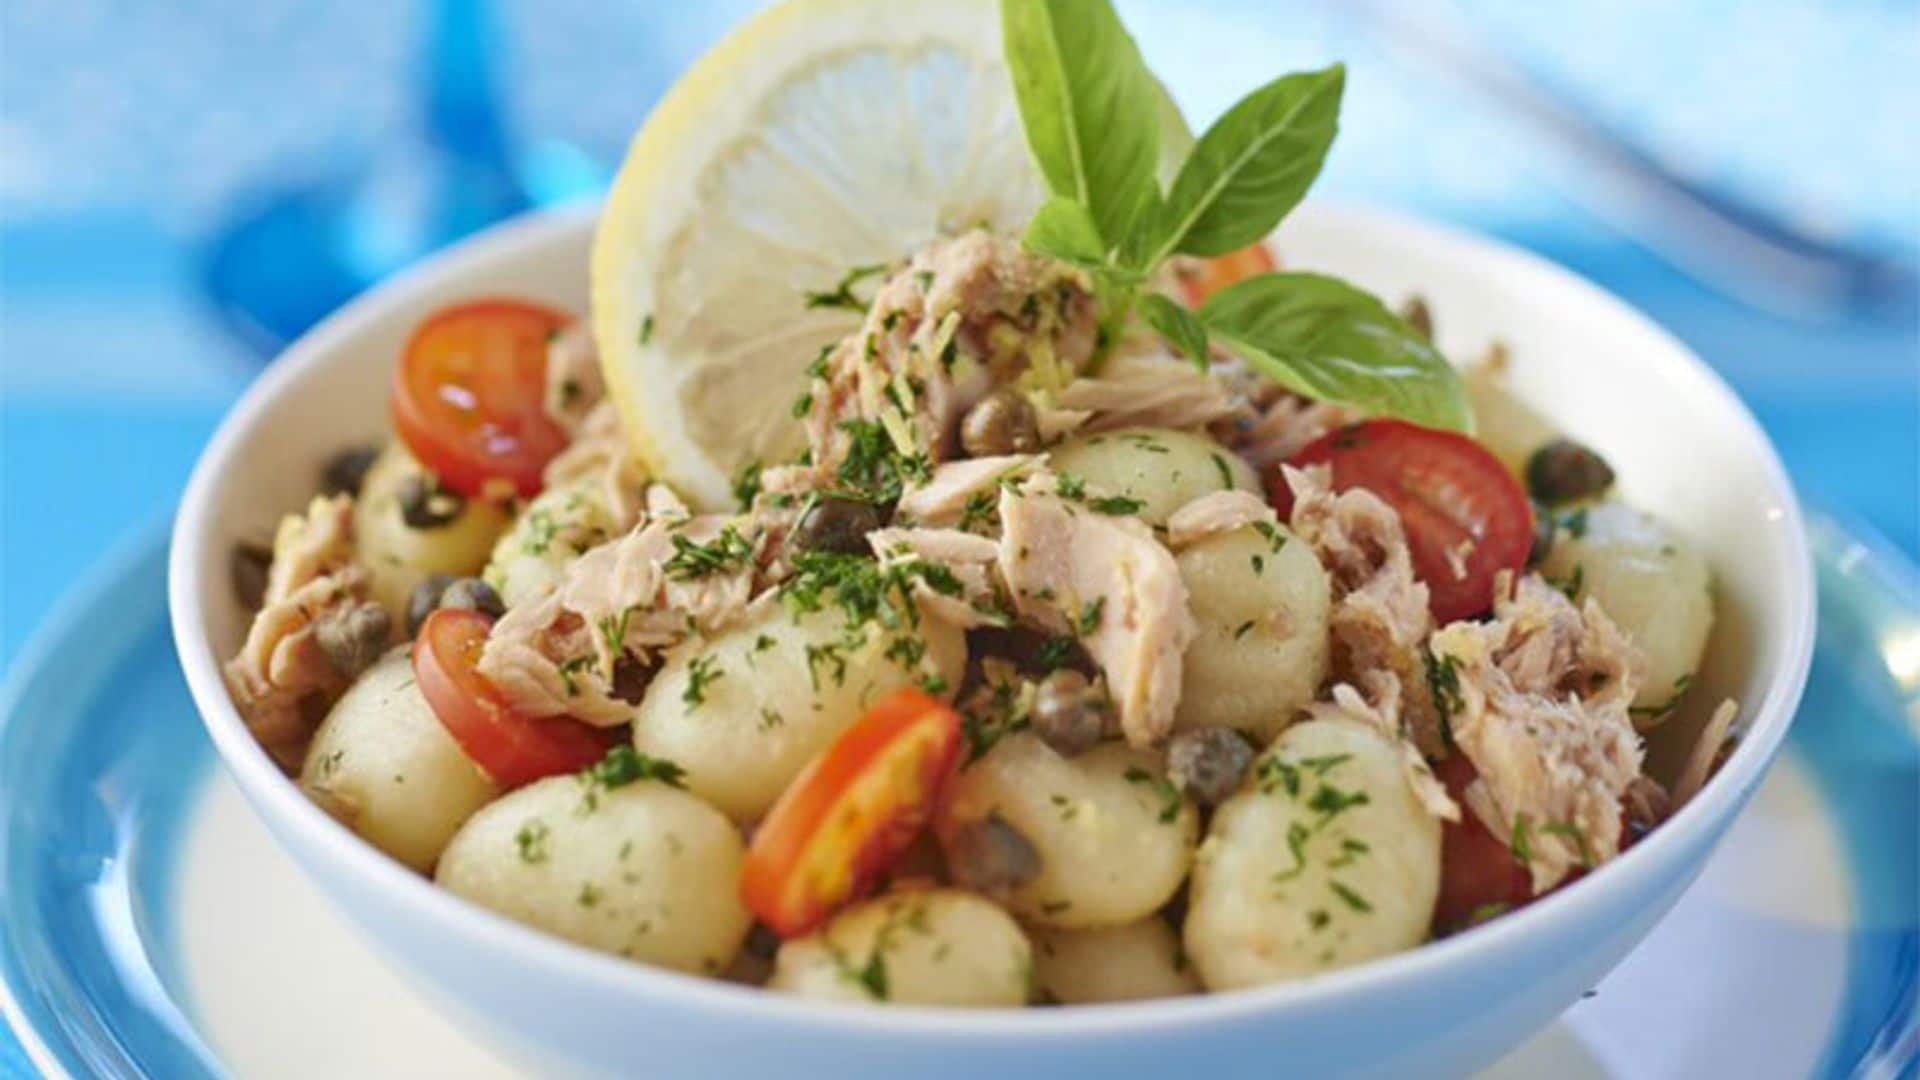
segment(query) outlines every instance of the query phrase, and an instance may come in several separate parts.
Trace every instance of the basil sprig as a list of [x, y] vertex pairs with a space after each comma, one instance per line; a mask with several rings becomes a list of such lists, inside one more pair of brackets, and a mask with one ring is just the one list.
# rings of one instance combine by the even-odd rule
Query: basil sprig
[[1268, 377], [1302, 394], [1436, 427], [1470, 429], [1471, 416], [1457, 372], [1417, 333], [1365, 291], [1324, 275], [1269, 272], [1238, 282], [1192, 312], [1142, 287], [1170, 255], [1218, 256], [1263, 239], [1299, 203], [1319, 173], [1335, 136], [1345, 74], [1342, 65], [1280, 77], [1244, 97], [1198, 138], [1164, 192], [1156, 174], [1167, 133], [1183, 126], [1108, 0], [1001, 0], [1004, 47], [1029, 147], [1051, 196], [1035, 215], [1024, 236], [1026, 247], [1086, 269], [1094, 279], [1109, 341], [1134, 312], [1204, 369], [1216, 338]]

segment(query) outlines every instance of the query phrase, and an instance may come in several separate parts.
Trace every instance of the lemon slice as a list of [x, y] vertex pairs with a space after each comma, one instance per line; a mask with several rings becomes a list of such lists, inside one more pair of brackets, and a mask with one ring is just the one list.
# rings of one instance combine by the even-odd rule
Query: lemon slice
[[699, 61], [656, 108], [634, 140], [598, 225], [592, 259], [592, 312], [606, 378], [639, 457], [655, 475], [703, 510], [731, 507], [731, 480], [745, 464], [786, 462], [805, 444], [791, 404], [807, 386], [806, 369], [823, 347], [858, 327], [859, 312], [807, 305], [808, 294], [831, 293], [852, 268], [898, 262], [936, 236], [980, 224], [1016, 235], [1042, 198], [1001, 54], [997, 7], [991, 0], [792, 0], [745, 23]]

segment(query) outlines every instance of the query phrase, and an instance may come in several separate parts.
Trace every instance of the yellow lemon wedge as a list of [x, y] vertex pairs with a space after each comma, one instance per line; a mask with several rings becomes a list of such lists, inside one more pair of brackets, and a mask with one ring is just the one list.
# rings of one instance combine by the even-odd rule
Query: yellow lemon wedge
[[637, 454], [650, 471], [702, 510], [732, 507], [732, 480], [746, 465], [789, 461], [805, 443], [792, 403], [807, 388], [806, 370], [822, 349], [859, 326], [860, 311], [808, 298], [833, 294], [852, 270], [898, 263], [931, 239], [979, 225], [1016, 236], [1043, 198], [1002, 57], [997, 5], [990, 0], [791, 0], [746, 22], [700, 60], [652, 112], [630, 147], [596, 231], [591, 268], [593, 326], [608, 385]]

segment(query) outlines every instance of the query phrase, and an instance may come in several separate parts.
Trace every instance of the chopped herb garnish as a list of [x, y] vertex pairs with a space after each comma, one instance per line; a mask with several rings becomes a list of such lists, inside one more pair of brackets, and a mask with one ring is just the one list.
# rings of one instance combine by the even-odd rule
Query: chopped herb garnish
[[1302, 822], [1296, 821], [1289, 824], [1286, 841], [1289, 852], [1293, 859], [1293, 866], [1275, 873], [1272, 880], [1276, 883], [1281, 883], [1295, 878], [1305, 869], [1306, 863], [1305, 847], [1311, 835], [1311, 830]]
[[655, 780], [677, 787], [683, 786], [684, 769], [668, 759], [653, 757], [637, 750], [630, 745], [617, 745], [600, 760], [579, 775], [583, 782], [607, 789], [617, 788], [641, 780]]
[[851, 268], [841, 279], [833, 290], [826, 292], [805, 292], [805, 309], [840, 308], [856, 312], [865, 312], [870, 303], [861, 299], [852, 292], [853, 286], [862, 281], [882, 273], [888, 268], [882, 263]]
[[1043, 640], [1035, 650], [1033, 656], [1033, 665], [1044, 672], [1051, 672], [1068, 664], [1072, 659], [1077, 646], [1075, 639], [1062, 635], [1053, 635]]
[[1539, 825], [1539, 832], [1549, 835], [1555, 835], [1571, 841], [1576, 848], [1580, 862], [1583, 867], [1591, 868], [1594, 863], [1585, 835], [1574, 823], [1567, 821], [1550, 821]]
[[1677, 679], [1673, 685], [1671, 696], [1666, 701], [1650, 706], [1635, 706], [1629, 708], [1629, 715], [1637, 717], [1659, 717], [1671, 712], [1678, 706], [1693, 682], [1693, 675], [1687, 674]]
[[1117, 516], [1135, 514], [1145, 507], [1145, 500], [1125, 496], [1115, 495], [1092, 498], [1085, 504], [1098, 513], [1110, 516]]
[[1086, 497], [1085, 481], [1076, 475], [1065, 472], [1059, 472], [1056, 479], [1056, 490], [1061, 497], [1078, 502]]
[[1352, 910], [1359, 913], [1370, 913], [1373, 909], [1371, 905], [1366, 899], [1349, 887], [1336, 880], [1329, 880], [1329, 886], [1342, 902]]
[[681, 696], [691, 713], [705, 703], [707, 689], [726, 675], [719, 667], [717, 659], [711, 655], [703, 655], [691, 661], [688, 667], [687, 683]]
[[1564, 529], [1575, 539], [1583, 538], [1586, 534], [1588, 526], [1588, 508], [1582, 507], [1560, 517], [1557, 523], [1560, 528]]
[[1345, 791], [1323, 782], [1309, 799], [1308, 806], [1322, 816], [1322, 823], [1354, 807], [1368, 804], [1370, 800], [1365, 791]]
[[530, 865], [545, 862], [548, 856], [547, 843], [549, 832], [548, 826], [542, 821], [535, 819], [523, 824], [515, 834], [514, 841], [517, 852], [521, 861]]
[[1509, 848], [1516, 859], [1524, 865], [1530, 866], [1532, 859], [1530, 832], [1531, 826], [1529, 816], [1524, 812], [1516, 815], [1513, 819], [1509, 841]]
[[596, 906], [601, 898], [601, 892], [598, 887], [590, 883], [583, 883], [576, 898], [577, 904], [583, 907], [591, 907]]
[[655, 317], [650, 313], [642, 318], [638, 333], [638, 343], [643, 346], [649, 344], [655, 327]]
[[1099, 628], [1102, 620], [1106, 598], [1103, 594], [1082, 607], [1075, 624], [1075, 630], [1080, 637], [1086, 637]]
[[695, 543], [678, 534], [671, 537], [675, 553], [664, 562], [663, 568], [669, 577], [678, 580], [693, 580], [742, 568], [752, 559], [754, 546], [734, 525], [728, 524], [715, 539], [704, 544]]
[[743, 510], [750, 508], [761, 490], [762, 463], [758, 459], [746, 462], [732, 479], [732, 492], [737, 503]]
[[1139, 766], [1129, 766], [1123, 775], [1128, 782], [1145, 786], [1162, 801], [1157, 821], [1161, 824], [1171, 824], [1176, 820], [1184, 802], [1180, 789], [1170, 779], [1156, 775]]
[[1210, 456], [1221, 480], [1223, 490], [1231, 490], [1236, 486], [1231, 468], [1225, 458], [1219, 452], [1212, 452]]
[[1460, 686], [1457, 662], [1453, 656], [1438, 654], [1425, 650], [1424, 654], [1426, 678], [1436, 707], [1443, 721], [1448, 721], [1460, 713], [1464, 705]]

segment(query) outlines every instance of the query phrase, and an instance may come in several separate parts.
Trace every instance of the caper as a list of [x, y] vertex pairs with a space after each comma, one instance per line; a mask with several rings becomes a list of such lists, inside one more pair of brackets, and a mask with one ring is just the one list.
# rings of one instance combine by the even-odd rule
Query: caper
[[1038, 685], [1029, 718], [1030, 726], [1037, 736], [1058, 754], [1070, 758], [1091, 749], [1106, 734], [1110, 710], [1104, 692], [1092, 684], [1086, 676], [1077, 670], [1061, 669], [1048, 674]]
[[442, 573], [432, 573], [413, 587], [409, 595], [406, 620], [408, 638], [417, 637], [420, 627], [431, 613], [438, 609], [445, 589], [456, 580], [454, 575]]
[[1242, 736], [1231, 728], [1211, 726], [1183, 730], [1174, 735], [1167, 746], [1169, 777], [1204, 806], [1217, 806], [1237, 790], [1253, 757], [1253, 749]]
[[1034, 880], [1042, 870], [1040, 856], [1031, 841], [997, 813], [990, 813], [986, 818], [961, 823], [949, 834], [945, 847], [950, 875], [958, 885], [989, 895], [1004, 895]]
[[345, 448], [332, 455], [323, 465], [321, 477], [321, 489], [324, 494], [331, 495], [346, 494], [358, 495], [369, 470], [379, 455], [379, 447], [371, 445]]
[[881, 507], [860, 500], [824, 495], [816, 500], [804, 511], [787, 542], [798, 550], [834, 552], [844, 554], [868, 554], [867, 534], [884, 525]]
[[424, 473], [412, 473], [403, 478], [397, 487], [397, 497], [404, 523], [411, 528], [424, 530], [442, 527], [457, 519], [464, 510], [465, 497], [441, 487], [432, 475]]
[[960, 433], [962, 446], [968, 455], [978, 457], [1034, 452], [1041, 448], [1036, 411], [1024, 395], [1007, 387], [993, 392], [972, 407], [963, 418]]
[[230, 581], [236, 598], [245, 610], [252, 611], [259, 609], [262, 604], [272, 560], [272, 549], [264, 545], [248, 541], [235, 543], [230, 553]]
[[1543, 506], [1534, 502], [1531, 507], [1533, 519], [1532, 536], [1527, 561], [1527, 566], [1535, 566], [1542, 562], [1550, 551], [1556, 536], [1556, 525], [1553, 515]]
[[1431, 342], [1434, 328], [1431, 311], [1424, 297], [1416, 295], [1409, 298], [1403, 306], [1400, 312], [1401, 319], [1422, 338]]
[[337, 605], [322, 612], [313, 623], [315, 640], [329, 664], [338, 675], [349, 679], [356, 677], [374, 663], [386, 649], [391, 633], [391, 620], [385, 609], [376, 603], [367, 602], [349, 605]]
[[447, 585], [439, 601], [439, 607], [475, 610], [492, 617], [497, 618], [505, 614], [506, 608], [497, 591], [483, 579], [476, 577], [465, 577], [456, 580]]
[[1532, 497], [1550, 506], [1601, 494], [1612, 485], [1616, 476], [1604, 458], [1586, 446], [1567, 438], [1557, 438], [1542, 446], [1529, 457], [1526, 469], [1527, 483]]

